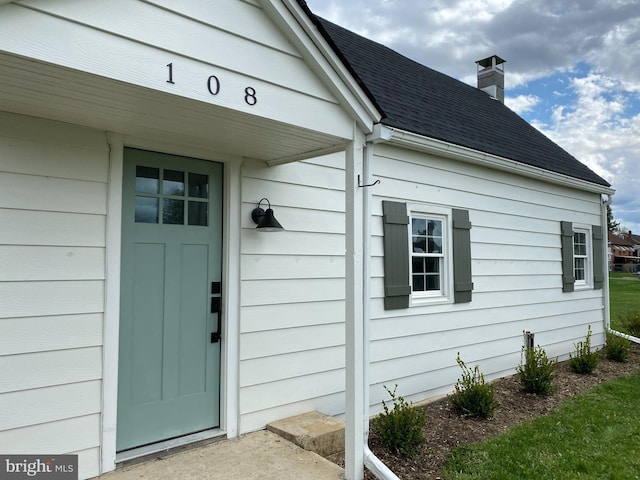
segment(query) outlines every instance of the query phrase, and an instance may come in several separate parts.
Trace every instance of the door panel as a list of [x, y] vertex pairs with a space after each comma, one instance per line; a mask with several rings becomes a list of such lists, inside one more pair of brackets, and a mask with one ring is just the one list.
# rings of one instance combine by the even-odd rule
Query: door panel
[[133, 277], [138, 280], [134, 283], [133, 297], [135, 300], [133, 314], [135, 321], [130, 327], [131, 344], [136, 346], [136, 350], [145, 352], [145, 355], [139, 355], [129, 363], [131, 371], [131, 384], [137, 386], [132, 391], [133, 401], [138, 404], [143, 404], [161, 399], [162, 380], [162, 370], [154, 368], [163, 362], [163, 351], [162, 342], [164, 334], [163, 328], [164, 320], [164, 307], [161, 300], [164, 295], [165, 250], [164, 245], [142, 244], [134, 244]]
[[117, 447], [120, 451], [219, 426], [220, 342], [211, 343], [211, 333], [217, 330], [219, 313], [211, 313], [211, 282], [221, 282], [222, 164], [133, 149], [125, 149], [123, 188], [122, 260]]

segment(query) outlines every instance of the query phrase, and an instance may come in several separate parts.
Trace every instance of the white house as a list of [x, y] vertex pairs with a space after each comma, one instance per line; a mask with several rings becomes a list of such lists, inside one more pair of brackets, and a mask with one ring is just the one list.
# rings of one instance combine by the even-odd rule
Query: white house
[[[604, 197], [613, 194], [611, 186], [488, 94], [424, 67], [384, 47], [313, 16], [302, 0], [119, 0], [86, 2], [82, 0], [0, 1], [0, 454], [78, 453], [81, 479], [113, 470], [119, 462], [157, 450], [216, 436], [233, 436], [263, 428], [269, 421], [313, 410], [347, 418], [361, 399], [376, 413], [386, 394], [382, 386], [397, 383], [401, 394], [413, 402], [449, 392], [459, 375], [456, 354], [494, 378], [514, 373], [527, 330], [553, 356], [566, 357], [591, 324], [594, 344], [602, 346], [607, 312]], [[271, 207], [284, 232], [258, 233], [251, 214], [257, 206]], [[370, 368], [370, 391], [355, 391], [363, 355]], [[502, 60], [492, 56], [480, 71], [502, 78]]]

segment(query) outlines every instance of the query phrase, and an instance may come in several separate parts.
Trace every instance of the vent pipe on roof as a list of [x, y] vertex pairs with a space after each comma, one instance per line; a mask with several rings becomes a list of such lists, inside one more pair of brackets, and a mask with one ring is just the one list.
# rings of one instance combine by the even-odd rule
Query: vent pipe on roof
[[475, 62], [478, 66], [477, 78], [478, 88], [483, 91], [489, 94], [491, 97], [504, 103], [504, 66], [505, 60], [496, 55]]

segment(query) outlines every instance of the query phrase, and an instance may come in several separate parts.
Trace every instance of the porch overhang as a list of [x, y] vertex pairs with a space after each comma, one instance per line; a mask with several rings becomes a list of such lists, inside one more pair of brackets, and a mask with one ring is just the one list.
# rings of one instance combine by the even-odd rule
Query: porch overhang
[[221, 157], [238, 156], [261, 160], [271, 164], [279, 164], [310, 157], [317, 153], [342, 150], [351, 138], [319, 131], [204, 102], [140, 86], [5, 52], [0, 52], [0, 110], [55, 120], [144, 139], [205, 150]]

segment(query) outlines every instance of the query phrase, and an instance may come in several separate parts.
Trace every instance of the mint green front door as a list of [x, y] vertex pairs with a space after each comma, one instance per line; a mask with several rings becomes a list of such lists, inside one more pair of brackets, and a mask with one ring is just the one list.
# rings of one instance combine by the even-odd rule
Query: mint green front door
[[219, 426], [220, 380], [220, 327], [222, 188], [222, 164], [154, 152], [126, 148], [124, 154], [121, 282], [117, 442], [117, 450], [121, 451]]

